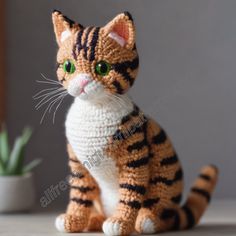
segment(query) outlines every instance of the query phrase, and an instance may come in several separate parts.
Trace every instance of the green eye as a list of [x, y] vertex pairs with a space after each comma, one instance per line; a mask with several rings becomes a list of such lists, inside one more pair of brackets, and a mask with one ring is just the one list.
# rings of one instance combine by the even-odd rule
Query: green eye
[[107, 75], [109, 72], [111, 68], [111, 65], [105, 61], [100, 61], [96, 64], [95, 69], [96, 74], [103, 76]]
[[63, 69], [66, 73], [73, 74], [74, 73], [76, 69], [74, 63], [69, 60], [66, 60], [63, 64]]

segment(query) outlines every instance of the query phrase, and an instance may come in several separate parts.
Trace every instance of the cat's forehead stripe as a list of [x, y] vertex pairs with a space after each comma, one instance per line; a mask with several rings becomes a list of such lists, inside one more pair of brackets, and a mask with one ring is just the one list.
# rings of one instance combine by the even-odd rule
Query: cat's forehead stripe
[[81, 44], [83, 33], [84, 33], [84, 29], [81, 29], [78, 33], [76, 42], [75, 47], [75, 51], [77, 48], [78, 52], [79, 53], [82, 48], [82, 42]]
[[[100, 27], [89, 27], [80, 30], [77, 35], [76, 43], [75, 43], [72, 54], [75, 60], [76, 60], [79, 53], [83, 50], [84, 56], [87, 61], [89, 59], [90, 62], [94, 60], [95, 58], [95, 48], [96, 48], [99, 37], [99, 35]], [[88, 50], [90, 47], [90, 54], [88, 57]], [[89, 43], [89, 41], [90, 37], [91, 39]], [[77, 50], [77, 55], [76, 53]]]
[[94, 60], [95, 58], [95, 49], [98, 41], [99, 35], [100, 27], [96, 27], [93, 33], [93, 35], [90, 45], [91, 49], [90, 58], [89, 57], [90, 62]]

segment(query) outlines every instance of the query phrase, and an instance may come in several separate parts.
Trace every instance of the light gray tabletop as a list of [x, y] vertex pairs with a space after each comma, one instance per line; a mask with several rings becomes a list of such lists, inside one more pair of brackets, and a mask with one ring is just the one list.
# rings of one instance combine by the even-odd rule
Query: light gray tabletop
[[[202, 219], [198, 226], [191, 230], [179, 232], [167, 233], [163, 235], [168, 236], [195, 236], [199, 235], [203, 236], [224, 235], [229, 235], [236, 236], [236, 201], [228, 200], [222, 201], [218, 200], [213, 202]], [[56, 235], [61, 236], [65, 235], [56, 231], [54, 227], [54, 219], [58, 213], [56, 211], [48, 212], [43, 211], [43, 212], [38, 211], [30, 214], [14, 214], [0, 215], [0, 236], [31, 236]], [[93, 235], [104, 235], [101, 233], [83, 233], [82, 236]], [[73, 234], [73, 236], [80, 235], [82, 234]]]

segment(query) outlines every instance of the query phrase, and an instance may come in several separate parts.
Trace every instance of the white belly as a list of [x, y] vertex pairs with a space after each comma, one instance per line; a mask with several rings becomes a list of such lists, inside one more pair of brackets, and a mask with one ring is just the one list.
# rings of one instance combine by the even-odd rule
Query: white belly
[[101, 191], [101, 198], [106, 216], [111, 216], [114, 212], [119, 196], [118, 190], [119, 186], [118, 179], [118, 170], [115, 161], [106, 155], [105, 151], [109, 138], [115, 133], [122, 118], [133, 110], [133, 106], [132, 101], [125, 96], [125, 104], [127, 104], [120, 109], [120, 104], [110, 102], [105, 106], [97, 105], [93, 105], [87, 102], [76, 99], [72, 105], [67, 116], [66, 123], [66, 136], [74, 151], [79, 161], [86, 167], [97, 182]]

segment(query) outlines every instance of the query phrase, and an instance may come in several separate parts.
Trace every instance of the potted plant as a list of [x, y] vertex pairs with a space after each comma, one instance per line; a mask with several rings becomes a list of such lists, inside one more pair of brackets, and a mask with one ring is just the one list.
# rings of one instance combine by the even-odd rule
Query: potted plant
[[22, 135], [16, 138], [12, 151], [10, 148], [7, 131], [5, 127], [3, 127], [0, 133], [0, 213], [7, 212], [25, 211], [30, 210], [34, 203], [35, 197], [35, 190], [33, 182], [31, 170], [39, 164], [41, 160], [36, 159], [24, 166], [24, 154], [25, 148], [30, 139], [32, 132], [32, 130], [28, 127], [24, 129]]

